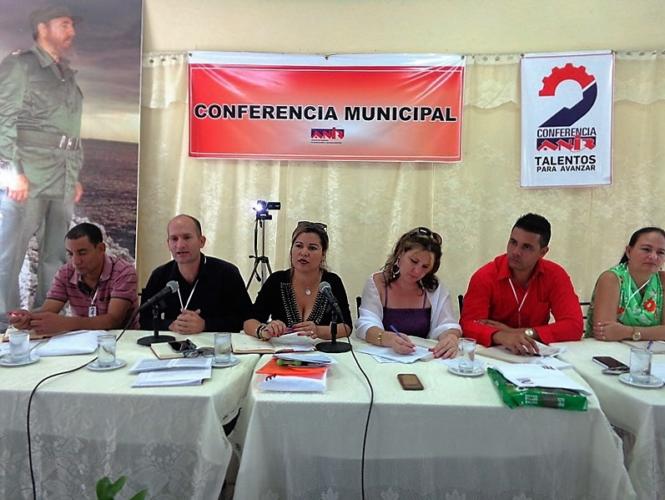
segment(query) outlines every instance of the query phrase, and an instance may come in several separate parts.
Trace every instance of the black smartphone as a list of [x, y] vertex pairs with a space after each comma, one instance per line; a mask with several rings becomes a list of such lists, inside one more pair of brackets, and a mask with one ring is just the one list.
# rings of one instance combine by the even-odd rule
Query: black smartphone
[[421, 382], [416, 374], [398, 374], [397, 377], [400, 384], [404, 390], [424, 390], [423, 386]]
[[592, 360], [604, 368], [603, 373], [610, 374], [619, 374], [629, 372], [629, 366], [623, 363], [612, 357], [608, 356], [593, 356]]

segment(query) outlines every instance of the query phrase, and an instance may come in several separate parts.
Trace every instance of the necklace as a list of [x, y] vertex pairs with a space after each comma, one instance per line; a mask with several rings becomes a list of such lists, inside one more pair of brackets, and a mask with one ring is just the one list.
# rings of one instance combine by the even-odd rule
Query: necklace
[[306, 296], [310, 296], [312, 293], [311, 289], [306, 287], [304, 291]]

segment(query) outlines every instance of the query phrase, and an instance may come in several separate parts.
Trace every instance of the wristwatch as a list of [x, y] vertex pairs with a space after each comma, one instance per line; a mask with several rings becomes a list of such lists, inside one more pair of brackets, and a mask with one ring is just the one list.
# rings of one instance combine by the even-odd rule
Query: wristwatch
[[534, 338], [535, 334], [535, 332], [533, 328], [527, 328], [526, 330], [525, 328], [524, 334], [528, 336], [530, 338]]
[[632, 339], [634, 341], [640, 341], [642, 335], [640, 331], [633, 328]]

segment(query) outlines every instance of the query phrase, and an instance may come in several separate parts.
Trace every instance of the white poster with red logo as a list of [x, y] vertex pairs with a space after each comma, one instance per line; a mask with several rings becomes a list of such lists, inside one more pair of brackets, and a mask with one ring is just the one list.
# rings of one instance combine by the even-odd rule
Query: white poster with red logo
[[464, 58], [458, 55], [420, 54], [355, 54], [326, 56], [318, 55], [193, 52], [189, 57], [190, 156], [209, 158], [250, 158], [261, 159], [455, 162], [461, 160], [461, 136]]
[[584, 53], [528, 54], [523, 57], [521, 65], [522, 117], [522, 137], [521, 186], [526, 187], [590, 186], [611, 184], [612, 118], [614, 55], [609, 51]]

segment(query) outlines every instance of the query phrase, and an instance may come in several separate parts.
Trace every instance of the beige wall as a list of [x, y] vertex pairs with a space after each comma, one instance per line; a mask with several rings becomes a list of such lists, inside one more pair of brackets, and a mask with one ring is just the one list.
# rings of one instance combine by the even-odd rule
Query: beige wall
[[[342, 276], [350, 296], [359, 295], [366, 276], [381, 265], [392, 244], [402, 232], [417, 225], [428, 225], [443, 233], [445, 249], [440, 275], [453, 294], [464, 293], [471, 272], [504, 249], [512, 222], [529, 210], [545, 214], [553, 224], [552, 258], [568, 268], [581, 298], [589, 298], [596, 275], [616, 261], [631, 231], [643, 225], [665, 225], [665, 212], [661, 208], [665, 177], [661, 172], [665, 161], [665, 29], [665, 1], [537, 1], [361, 1], [249, 0], [217, 1], [145, 0], [144, 53], [195, 50], [302, 52], [310, 53], [369, 52], [512, 53], [497, 66], [469, 63], [467, 69], [462, 164], [368, 164], [339, 162], [317, 163], [190, 160], [187, 156], [186, 72], [182, 68], [172, 73], [178, 81], [172, 99], [161, 99], [158, 70], [144, 62], [137, 264], [141, 283], [145, 283], [152, 268], [169, 258], [164, 242], [166, 220], [182, 210], [199, 216], [209, 237], [208, 253], [236, 262], [244, 276], [249, 276], [252, 214], [248, 204], [257, 198], [281, 200], [285, 207], [268, 226], [268, 253], [274, 269], [286, 266], [290, 231], [298, 219], [323, 220], [331, 225], [330, 267]], [[617, 82], [615, 91], [614, 174], [612, 187], [526, 190], [519, 188], [519, 52], [606, 49], [625, 51], [617, 60]], [[627, 52], [659, 48], [659, 54], [633, 60]]]
[[145, 0], [144, 51], [203, 50], [244, 51], [278, 51], [306, 53], [369, 52], [515, 53], [580, 49], [651, 49], [665, 46], [665, 2], [657, 0], [557, 0], [549, 2], [534, 0], [195, 0]]

